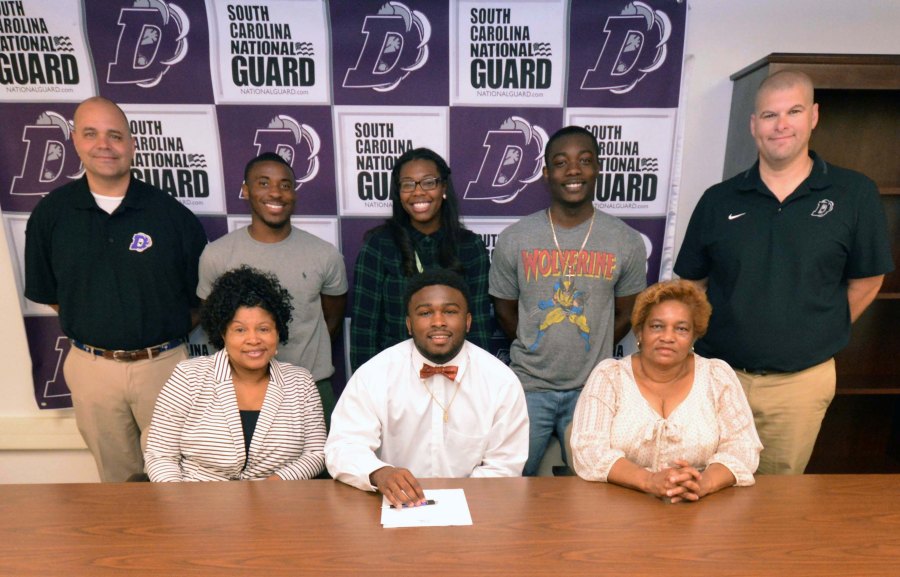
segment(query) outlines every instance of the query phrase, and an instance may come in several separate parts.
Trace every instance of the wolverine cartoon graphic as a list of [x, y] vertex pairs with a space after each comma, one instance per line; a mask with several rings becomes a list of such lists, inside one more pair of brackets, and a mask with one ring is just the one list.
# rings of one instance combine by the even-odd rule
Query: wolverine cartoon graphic
[[539, 301], [538, 305], [541, 310], [548, 310], [543, 320], [539, 326], [537, 336], [530, 348], [532, 351], [536, 349], [545, 333], [552, 326], [567, 321], [575, 325], [578, 329], [580, 336], [585, 340], [585, 351], [590, 351], [590, 331], [584, 311], [586, 296], [583, 291], [578, 290], [575, 285], [574, 276], [570, 269], [565, 276], [561, 276], [554, 285], [554, 290], [552, 298]]

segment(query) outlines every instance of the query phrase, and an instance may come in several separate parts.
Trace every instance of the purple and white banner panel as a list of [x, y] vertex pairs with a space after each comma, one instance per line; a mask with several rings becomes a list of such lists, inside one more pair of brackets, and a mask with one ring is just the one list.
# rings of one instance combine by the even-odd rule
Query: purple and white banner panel
[[[248, 222], [248, 206], [239, 197], [244, 163], [263, 151], [275, 151], [291, 163], [297, 178], [298, 204], [294, 223], [335, 244], [344, 255], [350, 275], [365, 231], [391, 213], [388, 186], [393, 159], [412, 147], [428, 146], [449, 160], [465, 224], [483, 237], [490, 252], [504, 227], [550, 203], [542, 176], [544, 144], [553, 132], [569, 123], [587, 127], [598, 139], [601, 166], [593, 201], [598, 208], [620, 217], [642, 234], [648, 249], [648, 283], [658, 280], [673, 197], [682, 69], [687, 8], [684, 0], [260, 0], [247, 3], [213, 0], [0, 0], [0, 209], [12, 259], [32, 359], [36, 402], [44, 409], [71, 406], [61, 369], [68, 347], [53, 310], [22, 298], [25, 223], [42, 195], [84, 174], [71, 140], [73, 109], [85, 98], [99, 94], [119, 103], [127, 114], [137, 143], [132, 174], [163, 189], [197, 213], [211, 241]], [[344, 346], [335, 346], [336, 388], [342, 389], [345, 373]], [[212, 352], [203, 333], [192, 334], [191, 354]], [[498, 331], [495, 351], [502, 357], [505, 344]]]

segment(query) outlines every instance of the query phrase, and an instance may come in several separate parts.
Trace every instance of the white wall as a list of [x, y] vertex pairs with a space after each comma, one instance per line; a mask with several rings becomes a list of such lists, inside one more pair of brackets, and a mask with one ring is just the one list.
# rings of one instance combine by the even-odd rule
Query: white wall
[[[680, 246], [690, 213], [705, 188], [721, 180], [731, 96], [729, 75], [773, 52], [848, 53], [900, 53], [900, 0], [691, 0], [688, 22], [685, 137], [676, 242], [676, 250]], [[97, 480], [96, 471], [76, 432], [70, 411], [37, 411], [31, 390], [30, 362], [5, 235], [0, 234], [0, 326], [4, 327], [0, 353], [0, 482], [76, 482]]]
[[0, 325], [3, 329], [3, 336], [0, 340], [0, 483], [51, 482], [93, 482], [99, 479], [93, 460], [85, 448], [75, 426], [71, 410], [57, 411], [38, 411], [32, 389], [31, 364], [6, 235], [0, 232]]

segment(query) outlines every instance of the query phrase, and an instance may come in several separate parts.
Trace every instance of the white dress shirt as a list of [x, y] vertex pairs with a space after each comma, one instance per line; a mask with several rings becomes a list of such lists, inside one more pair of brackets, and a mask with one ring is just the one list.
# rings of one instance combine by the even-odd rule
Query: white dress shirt
[[322, 406], [315, 383], [306, 369], [274, 360], [270, 361], [270, 380], [246, 458], [244, 438], [227, 352], [222, 350], [213, 355], [191, 359], [179, 363], [158, 397], [149, 432], [145, 454], [146, 469], [151, 481], [196, 481], [264, 479], [274, 474], [284, 479], [306, 479], [314, 477], [323, 469], [323, 450], [326, 434]]
[[385, 466], [407, 468], [418, 478], [440, 477], [444, 478], [520, 476], [527, 457], [529, 442], [529, 425], [523, 390], [520, 381], [508, 367], [485, 350], [467, 342], [457, 356], [445, 364], [459, 366], [454, 382], [442, 374], [421, 379], [419, 374], [425, 360], [410, 339], [385, 350], [360, 367], [353, 375], [342, 394], [332, 415], [331, 430], [325, 447], [326, 465], [333, 478], [364, 490], [375, 490], [369, 480], [370, 473]]
[[699, 470], [703, 470], [712, 463], [720, 463], [732, 471], [738, 486], [752, 485], [762, 446], [756, 431], [751, 410], [735, 373], [724, 361], [694, 356], [694, 381], [688, 395], [665, 419], [659, 415], [642, 395], [633, 375], [631, 357], [604, 360], [593, 371], [579, 398], [573, 421], [571, 442], [575, 472], [585, 480], [606, 481], [610, 470], [617, 460], [624, 458], [653, 472], [663, 469], [676, 459], [683, 459]]

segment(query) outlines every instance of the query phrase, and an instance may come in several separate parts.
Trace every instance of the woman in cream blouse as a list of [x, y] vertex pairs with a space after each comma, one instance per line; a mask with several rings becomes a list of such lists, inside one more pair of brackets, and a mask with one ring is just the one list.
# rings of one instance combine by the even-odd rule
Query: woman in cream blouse
[[639, 490], [672, 501], [694, 501], [726, 487], [752, 485], [762, 447], [754, 425], [751, 411], [735, 373], [725, 362], [696, 356], [692, 351], [693, 342], [705, 333], [712, 310], [704, 293], [688, 281], [676, 280], [653, 285], [638, 296], [632, 315], [632, 324], [638, 343], [638, 352], [619, 360], [605, 359], [593, 371], [580, 397], [574, 416], [571, 440], [575, 472], [585, 480], [610, 482]]

